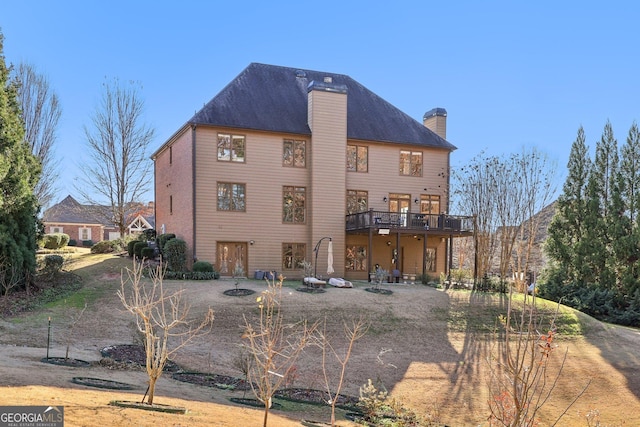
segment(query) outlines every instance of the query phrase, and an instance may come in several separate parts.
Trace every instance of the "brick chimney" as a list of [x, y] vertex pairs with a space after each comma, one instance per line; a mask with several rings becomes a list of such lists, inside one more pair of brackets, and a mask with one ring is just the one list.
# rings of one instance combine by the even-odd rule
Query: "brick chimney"
[[446, 123], [447, 113], [444, 108], [433, 108], [424, 114], [423, 118], [423, 122], [424, 126], [431, 130], [439, 136], [446, 140]]

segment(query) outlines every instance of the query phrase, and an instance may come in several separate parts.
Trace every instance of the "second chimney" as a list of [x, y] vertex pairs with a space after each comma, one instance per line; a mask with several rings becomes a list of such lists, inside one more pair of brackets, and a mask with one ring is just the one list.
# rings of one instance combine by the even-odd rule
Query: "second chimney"
[[446, 140], [446, 127], [447, 111], [443, 108], [433, 108], [424, 114], [423, 119], [423, 125], [432, 131], [442, 138]]

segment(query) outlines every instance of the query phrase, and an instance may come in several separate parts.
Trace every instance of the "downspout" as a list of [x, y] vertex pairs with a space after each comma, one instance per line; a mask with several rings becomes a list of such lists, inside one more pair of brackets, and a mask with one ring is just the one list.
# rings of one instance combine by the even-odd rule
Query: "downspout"
[[193, 216], [192, 221], [193, 225], [192, 236], [192, 261], [195, 262], [196, 258], [196, 238], [197, 234], [196, 232], [197, 228], [196, 219], [196, 157], [196, 125], [192, 125], [192, 214]]

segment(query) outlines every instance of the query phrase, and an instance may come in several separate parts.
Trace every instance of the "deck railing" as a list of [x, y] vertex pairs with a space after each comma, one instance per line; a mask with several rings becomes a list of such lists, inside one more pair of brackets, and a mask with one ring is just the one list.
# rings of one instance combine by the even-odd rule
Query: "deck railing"
[[346, 231], [352, 231], [367, 230], [371, 228], [378, 229], [385, 229], [415, 231], [427, 231], [449, 233], [455, 232], [468, 233], [473, 232], [473, 226], [472, 217], [440, 214], [402, 213], [393, 212], [368, 210], [370, 211], [351, 214], [346, 216]]

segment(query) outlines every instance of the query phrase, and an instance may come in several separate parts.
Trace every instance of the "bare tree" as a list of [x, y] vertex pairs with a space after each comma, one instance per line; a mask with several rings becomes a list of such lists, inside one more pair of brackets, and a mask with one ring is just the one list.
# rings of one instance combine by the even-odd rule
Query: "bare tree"
[[81, 185], [75, 185], [79, 193], [90, 205], [99, 206], [106, 199], [109, 209], [95, 212], [113, 222], [123, 236], [130, 219], [132, 206], [137, 206], [139, 199], [147, 190], [152, 178], [151, 169], [152, 163], [148, 155], [148, 148], [154, 136], [154, 130], [143, 123], [144, 103], [139, 94], [139, 85], [131, 82], [126, 87], [116, 80], [104, 83], [104, 92], [100, 103], [92, 117], [90, 127], [85, 126], [84, 130], [91, 158], [90, 162], [82, 167]]
[[249, 370], [249, 382], [257, 399], [263, 403], [265, 408], [263, 426], [267, 427], [267, 421], [273, 395], [287, 379], [298, 357], [310, 342], [311, 338], [317, 327], [317, 323], [308, 326], [306, 320], [296, 323], [285, 323], [281, 303], [283, 278], [281, 274], [279, 280], [274, 279], [270, 281], [266, 279], [268, 287], [257, 300], [259, 305], [259, 317], [255, 326], [245, 315], [245, 331], [242, 337], [248, 341], [247, 346], [254, 360]]
[[188, 345], [194, 340], [210, 332], [214, 318], [213, 310], [209, 308], [201, 322], [189, 320], [190, 305], [183, 299], [184, 289], [169, 293], [163, 288], [163, 279], [164, 271], [161, 265], [150, 271], [150, 283], [142, 280], [143, 265], [133, 261], [133, 269], [126, 269], [126, 278], [123, 272], [121, 279], [121, 287], [117, 294], [126, 310], [135, 315], [137, 328], [144, 336], [146, 359], [146, 370], [149, 377], [149, 385], [147, 395], [147, 403], [152, 406], [154, 397], [155, 385], [162, 373], [166, 362], [178, 351]]
[[59, 163], [55, 158], [55, 145], [57, 138], [56, 132], [62, 111], [57, 94], [51, 89], [48, 79], [43, 75], [38, 73], [33, 65], [22, 62], [15, 70], [14, 78], [18, 87], [18, 96], [21, 107], [25, 130], [25, 140], [29, 145], [33, 155], [37, 157], [41, 164], [42, 170], [39, 180], [35, 187], [34, 192], [41, 206], [46, 207], [50, 205], [56, 192], [56, 183], [59, 177], [58, 170]]
[[[543, 319], [539, 317], [536, 308], [536, 297], [525, 294], [523, 302], [517, 308], [512, 288], [510, 289], [506, 316], [500, 318], [504, 331], [501, 335], [497, 332], [493, 347], [488, 359], [491, 375], [489, 385], [490, 396], [489, 405], [491, 413], [489, 419], [490, 425], [498, 425], [512, 427], [532, 427], [538, 425], [537, 414], [542, 407], [549, 402], [565, 366], [568, 349], [559, 359], [556, 353], [558, 346], [556, 342], [557, 331], [555, 325], [557, 310], [546, 329], [542, 325]], [[577, 399], [583, 395], [590, 383], [589, 379], [582, 389], [564, 410], [559, 413], [555, 421], [550, 425], [556, 425]], [[552, 374], [551, 368], [554, 364], [556, 369]]]
[[[336, 404], [340, 396], [345, 377], [347, 363], [350, 359], [355, 342], [364, 336], [368, 329], [368, 325], [365, 319], [361, 317], [353, 320], [349, 325], [345, 320], [344, 327], [344, 332], [347, 343], [347, 348], [341, 353], [336, 349], [327, 335], [326, 326], [326, 317], [324, 322], [324, 326], [319, 338], [319, 344], [322, 350], [322, 367], [325, 384], [330, 399], [329, 402], [331, 409], [331, 427], [335, 426], [335, 412]], [[340, 365], [340, 373], [335, 388], [335, 392], [332, 392], [331, 382], [329, 376], [328, 355], [333, 355]]]

